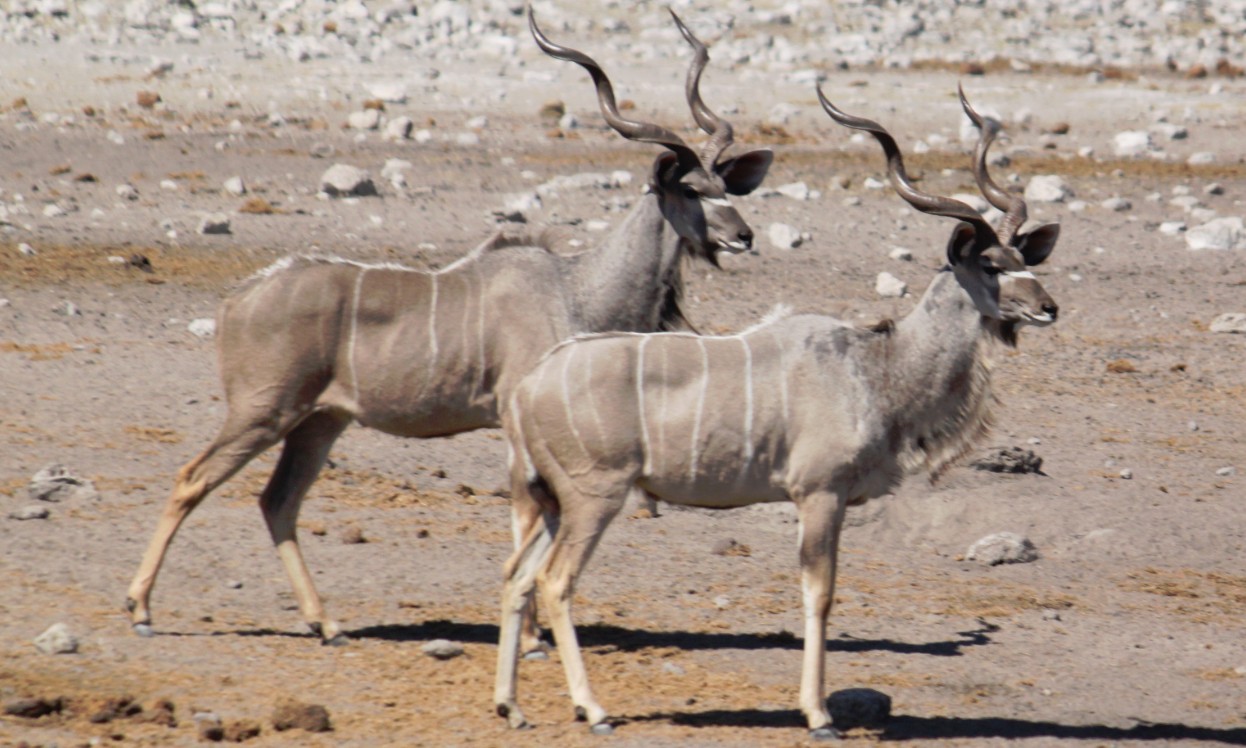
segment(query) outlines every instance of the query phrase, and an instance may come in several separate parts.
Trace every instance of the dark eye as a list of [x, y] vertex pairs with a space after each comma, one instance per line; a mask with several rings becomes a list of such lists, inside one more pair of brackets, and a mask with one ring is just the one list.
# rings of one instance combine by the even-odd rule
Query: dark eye
[[684, 197], [690, 200], [696, 200], [700, 198], [700, 195], [696, 189], [689, 186], [683, 186], [681, 190]]
[[996, 276], [1002, 273], [1004, 271], [1000, 268], [992, 265], [983, 265], [982, 268], [984, 273], [989, 276]]

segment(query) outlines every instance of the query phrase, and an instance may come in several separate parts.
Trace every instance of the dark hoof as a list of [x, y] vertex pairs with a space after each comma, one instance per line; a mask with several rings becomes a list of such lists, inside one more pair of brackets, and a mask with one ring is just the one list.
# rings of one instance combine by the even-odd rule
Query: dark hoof
[[833, 727], [828, 726], [810, 730], [810, 739], [817, 741], [824, 741], [837, 740], [841, 739], [840, 733]]
[[609, 723], [604, 722], [594, 725], [590, 728], [593, 735], [604, 736], [612, 735], [614, 731], [614, 727]]
[[329, 639], [322, 640], [322, 646], [340, 647], [345, 646], [349, 643], [349, 640], [344, 633], [339, 633]]
[[133, 613], [137, 607], [137, 603], [134, 599], [127, 597], [125, 601], [124, 610], [129, 613]]
[[149, 623], [137, 623], [132, 626], [134, 632], [139, 636], [145, 638], [149, 638], [154, 635], [154, 631]]

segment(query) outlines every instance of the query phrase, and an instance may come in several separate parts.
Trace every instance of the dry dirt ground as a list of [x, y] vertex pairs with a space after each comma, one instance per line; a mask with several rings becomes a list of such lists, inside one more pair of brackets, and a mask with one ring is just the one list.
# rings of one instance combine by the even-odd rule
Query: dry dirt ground
[[[134, 70], [62, 61], [54, 84], [47, 58], [14, 56], [0, 88], [0, 188], [31, 208], [0, 241], [0, 498], [5, 514], [27, 504], [25, 483], [53, 461], [96, 483], [99, 501], [51, 504], [47, 521], [0, 520], [0, 700], [63, 697], [65, 710], [37, 720], [0, 716], [0, 745], [196, 745], [195, 711], [261, 724], [255, 745], [799, 745], [807, 741], [796, 703], [801, 624], [793, 515], [777, 508], [619, 518], [583, 579], [574, 610], [598, 696], [621, 722], [613, 738], [593, 738], [572, 719], [558, 658], [521, 664], [521, 695], [535, 730], [509, 733], [491, 709], [500, 567], [510, 546], [501, 434], [488, 431], [417, 443], [354, 428], [340, 440], [303, 510], [301, 539], [321, 592], [352, 640], [343, 648], [322, 647], [305, 630], [253, 499], [273, 462], [267, 455], [207, 500], [177, 536], [153, 598], [155, 638], [134, 636], [120, 605], [177, 468], [208, 443], [224, 416], [211, 343], [187, 332], [189, 320], [210, 316], [231, 285], [284, 253], [306, 250], [434, 267], [450, 262], [488, 234], [504, 196], [561, 174], [629, 169], [641, 182], [653, 152], [599, 129], [586, 77], [548, 65], [556, 81], [509, 81], [505, 102], [462, 104], [446, 93], [478, 84], [464, 72], [444, 71], [436, 92], [395, 107], [438, 135], [429, 145], [360, 140], [340, 127], [360, 92], [310, 63], [185, 70], [152, 82]], [[1202, 198], [1223, 215], [1241, 215], [1246, 194], [1246, 86], [1239, 79], [1211, 97], [1208, 82], [1161, 75], [1093, 83], [1083, 75], [993, 73], [964, 80], [975, 102], [1000, 112], [1033, 111], [1031, 126], [1011, 128], [1011, 143], [1032, 148], [1000, 174], [1061, 174], [1088, 208], [1032, 204], [1032, 217], [1062, 223], [1060, 246], [1038, 274], [1063, 310], [1055, 327], [1031, 331], [997, 365], [997, 427], [980, 452], [1016, 445], [1043, 457], [1042, 474], [1000, 475], [958, 466], [933, 487], [922, 478], [852, 514], [828, 639], [828, 689], [869, 688], [890, 695], [894, 714], [882, 728], [849, 732], [851, 743], [1150, 745], [1246, 744], [1246, 505], [1243, 484], [1246, 338], [1207, 332], [1218, 313], [1246, 310], [1246, 269], [1240, 252], [1193, 252], [1155, 227], [1182, 214], [1167, 202], [1176, 187], [1222, 183], [1225, 194]], [[706, 100], [735, 106], [739, 143], [777, 148], [769, 186], [802, 180], [823, 194], [813, 201], [753, 196], [736, 201], [761, 235], [761, 253], [689, 269], [689, 316], [709, 333], [740, 330], [779, 302], [864, 323], [908, 312], [940, 261], [950, 222], [908, 211], [894, 193], [862, 186], [883, 170], [873, 143], [857, 144], [818, 110], [812, 90], [783, 85], [747, 89], [721, 70], [706, 75]], [[882, 120], [906, 146], [935, 132], [956, 140], [955, 72], [833, 72], [825, 89], [843, 108]], [[316, 199], [317, 177], [334, 160], [378, 170], [389, 156], [412, 160], [411, 187], [349, 202]], [[1197, 119], [1169, 162], [1107, 158], [1114, 133], [1144, 127], [1162, 110]], [[688, 129], [678, 70], [616, 71], [621, 96], [638, 100], [638, 113]], [[589, 242], [588, 221], [620, 219], [607, 206], [630, 191], [578, 191], [547, 200], [544, 217]], [[1042, 553], [1036, 563], [986, 567], [963, 558], [971, 542], [998, 530], [1026, 534]], [[934, 192], [971, 192], [967, 155], [942, 147], [910, 160]], [[333, 732], [275, 733], [268, 715], [286, 697], [326, 706]], [[176, 727], [129, 719], [88, 721], [107, 698], [174, 703]], [[588, 126], [557, 138], [535, 114], [542, 101], [560, 96]], [[31, 641], [53, 622], [65, 622], [82, 640], [78, 654], [44, 656]], [[770, 222], [788, 222], [812, 234], [798, 249], [775, 251], [763, 239]], [[220, 184], [241, 174], [274, 211], [248, 214]], [[906, 299], [878, 299], [873, 279], [884, 268], [911, 284]], [[434, 637], [463, 642], [465, 656], [443, 663], [419, 652]], [[228, 211], [232, 235], [198, 236], [199, 211]], [[783, 132], [756, 125], [780, 101], [801, 109]], [[467, 118], [490, 116], [477, 145], [455, 144]], [[141, 110], [133, 101], [138, 90], [160, 90], [165, 109]], [[106, 261], [137, 253], [150, 259], [154, 273]], [[1215, 151], [1215, 165], [1179, 166], [1192, 151]], [[138, 202], [121, 201], [114, 188], [128, 181], [141, 191]], [[1114, 194], [1133, 201], [1126, 213], [1098, 207]], [[76, 115], [70, 126], [39, 120], [46, 110]], [[287, 127], [266, 125], [269, 102], [283, 110]], [[895, 245], [914, 250], [911, 264], [887, 258]], [[55, 219], [41, 212], [51, 202], [77, 209]], [[337, 149], [331, 161], [308, 155], [324, 143]], [[34, 118], [9, 105], [23, 95]], [[1076, 158], [1086, 144], [1105, 160]], [[351, 527], [368, 542], [344, 542]], [[194, 95], [216, 83], [215, 99]], [[1067, 135], [1043, 135], [1064, 121]]]

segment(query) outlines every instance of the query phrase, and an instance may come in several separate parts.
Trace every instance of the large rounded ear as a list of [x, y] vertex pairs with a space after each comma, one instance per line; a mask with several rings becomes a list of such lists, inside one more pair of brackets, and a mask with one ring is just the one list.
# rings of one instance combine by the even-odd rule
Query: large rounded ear
[[953, 230], [947, 246], [947, 260], [950, 265], [955, 266], [968, 259], [974, 251], [977, 240], [975, 227], [967, 222], [960, 222]]
[[724, 180], [726, 193], [734, 195], [747, 195], [756, 189], [763, 181], [773, 160], [773, 152], [769, 149], [757, 149], [723, 161], [714, 166], [715, 172]]
[[1032, 266], [1040, 264], [1046, 260], [1055, 247], [1060, 231], [1059, 224], [1050, 223], [1041, 225], [1017, 238], [1014, 242], [1017, 249], [1021, 252], [1027, 266]]
[[681, 175], [679, 157], [671, 151], [662, 151], [655, 159], [653, 166], [653, 184], [663, 187], [668, 187], [676, 182]]

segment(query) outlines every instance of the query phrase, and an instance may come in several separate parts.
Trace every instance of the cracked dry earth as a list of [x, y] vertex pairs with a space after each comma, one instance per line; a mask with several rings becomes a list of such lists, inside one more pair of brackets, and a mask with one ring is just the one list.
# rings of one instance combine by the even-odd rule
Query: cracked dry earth
[[[21, 192], [33, 211], [0, 240], [0, 498], [8, 511], [28, 503], [24, 485], [53, 461], [96, 483], [98, 501], [52, 504], [47, 521], [0, 521], [0, 699], [63, 698], [61, 713], [35, 719], [0, 716], [0, 745], [198, 745], [192, 713], [215, 711], [225, 721], [255, 720], [263, 729], [248, 745], [785, 746], [807, 741], [797, 708], [800, 608], [793, 514], [781, 506], [720, 512], [666, 510], [659, 518], [621, 517], [590, 564], [573, 610], [597, 695], [621, 723], [611, 739], [595, 738], [573, 720], [558, 658], [521, 664], [521, 699], [535, 730], [509, 733], [491, 708], [500, 568], [510, 548], [501, 433], [485, 431], [430, 442], [394, 439], [354, 427], [311, 492], [299, 523], [305, 552], [322, 596], [352, 639], [347, 647], [321, 647], [305, 630], [254, 501], [273, 462], [265, 455], [206, 501], [175, 540], [152, 601], [156, 637], [132, 634], [120, 604], [177, 468], [207, 444], [223, 417], [212, 344], [187, 332], [188, 321], [209, 316], [233, 283], [288, 252], [313, 250], [372, 261], [444, 266], [485, 237], [505, 196], [562, 174], [629, 169], [641, 182], [653, 150], [624, 143], [598, 124], [584, 77], [559, 71], [561, 84], [525, 83], [490, 119], [478, 145], [361, 142], [339, 128], [346, 107], [333, 103], [286, 110], [291, 125], [278, 134], [206, 102], [176, 112], [117, 111], [145, 82], [82, 75], [80, 87], [54, 89], [74, 107], [95, 103], [106, 122], [18, 129], [15, 116], [0, 117], [0, 183], [8, 201]], [[895, 495], [852, 510], [829, 632], [828, 690], [869, 688], [889, 695], [893, 714], [885, 726], [852, 730], [849, 744], [902, 741], [933, 745], [1246, 745], [1246, 506], [1243, 482], [1244, 336], [1211, 334], [1207, 323], [1221, 312], [1246, 311], [1246, 266], [1240, 252], [1193, 252], [1158, 231], [1174, 188], [1218, 182], [1225, 194], [1206, 199], [1223, 214], [1242, 214], [1246, 175], [1243, 83], [1227, 83], [1231, 95], [1207, 100], [1204, 85], [1174, 77], [1099, 83], [1081, 77], [1001, 74], [966, 81], [974, 102], [1008, 112], [1027, 106], [1037, 112], [1032, 127], [1010, 130], [1012, 145], [1032, 145], [1005, 172], [1062, 175], [1088, 206], [1031, 205], [1032, 217], [1064, 226], [1055, 255], [1036, 271], [1063, 311], [1055, 327], [1028, 331], [997, 363], [997, 428], [981, 449], [1030, 448], [1043, 459], [1041, 474], [995, 474], [958, 466], [934, 486], [918, 475]], [[779, 302], [864, 323], [908, 312], [940, 263], [948, 222], [908, 211], [892, 192], [862, 183], [884, 173], [873, 143], [856, 144], [818, 110], [813, 92], [782, 85], [755, 93], [718, 74], [705, 90], [737, 105], [738, 143], [772, 144], [778, 153], [768, 186], [802, 181], [823, 193], [812, 201], [750, 195], [736, 201], [762, 237], [771, 222], [791, 223], [812, 235], [802, 246], [689, 267], [688, 314], [705, 332], [742, 330]], [[833, 74], [827, 94], [848, 110], [881, 120], [907, 145], [934, 132], [956, 139], [955, 75], [938, 71]], [[1090, 160], [1073, 156], [1080, 144], [1110, 154], [1110, 137], [1156, 107], [1192, 107], [1216, 121], [1175, 146], [1174, 162]], [[318, 201], [312, 193], [328, 162], [307, 155], [318, 144], [333, 144], [336, 158], [377, 170], [389, 156], [413, 161], [410, 189], [349, 201]], [[566, 192], [546, 201], [543, 218], [590, 242], [586, 222], [619, 220], [610, 203], [635, 199], [630, 191]], [[968, 157], [956, 148], [909, 156], [926, 189], [945, 194], [973, 189]], [[984, 567], [963, 557], [977, 538], [1002, 530], [1030, 537], [1042, 556], [1035, 563]], [[663, 122], [689, 123], [679, 79], [637, 91], [641, 70], [618, 74], [622, 95], [653, 99], [638, 111]], [[333, 732], [278, 734], [268, 717], [282, 699], [325, 705]], [[147, 710], [167, 699], [177, 725], [88, 718], [107, 700], [130, 696]], [[588, 126], [574, 133], [552, 133], [535, 115], [541, 101], [561, 95]], [[30, 642], [53, 622], [65, 622], [81, 638], [77, 655], [41, 655]], [[243, 174], [273, 211], [250, 214], [218, 185]], [[773, 103], [788, 101], [804, 111], [783, 133], [755, 126]], [[193, 230], [199, 211], [228, 211], [234, 232], [212, 237]], [[911, 286], [905, 299], [881, 299], [872, 290], [879, 270], [888, 270]], [[420, 653], [433, 638], [460, 641], [465, 654], [444, 663]], [[438, 133], [480, 112], [420, 111]], [[253, 74], [255, 97], [292, 77], [277, 67]], [[38, 91], [16, 90], [32, 69], [0, 86], [0, 101], [23, 95], [39, 106]], [[1217, 152], [1216, 164], [1186, 167], [1182, 148]], [[47, 199], [77, 206], [68, 216], [44, 219], [39, 209]], [[1053, 149], [1038, 146], [1043, 127], [1070, 124]], [[154, 272], [146, 273], [107, 257], [144, 254]], [[129, 181], [141, 191], [135, 204], [120, 204], [114, 186]], [[1105, 197], [1127, 196], [1130, 212], [1099, 207]], [[914, 250], [909, 264], [887, 258], [895, 246]], [[126, 135], [124, 146], [104, 137], [107, 127]]]

